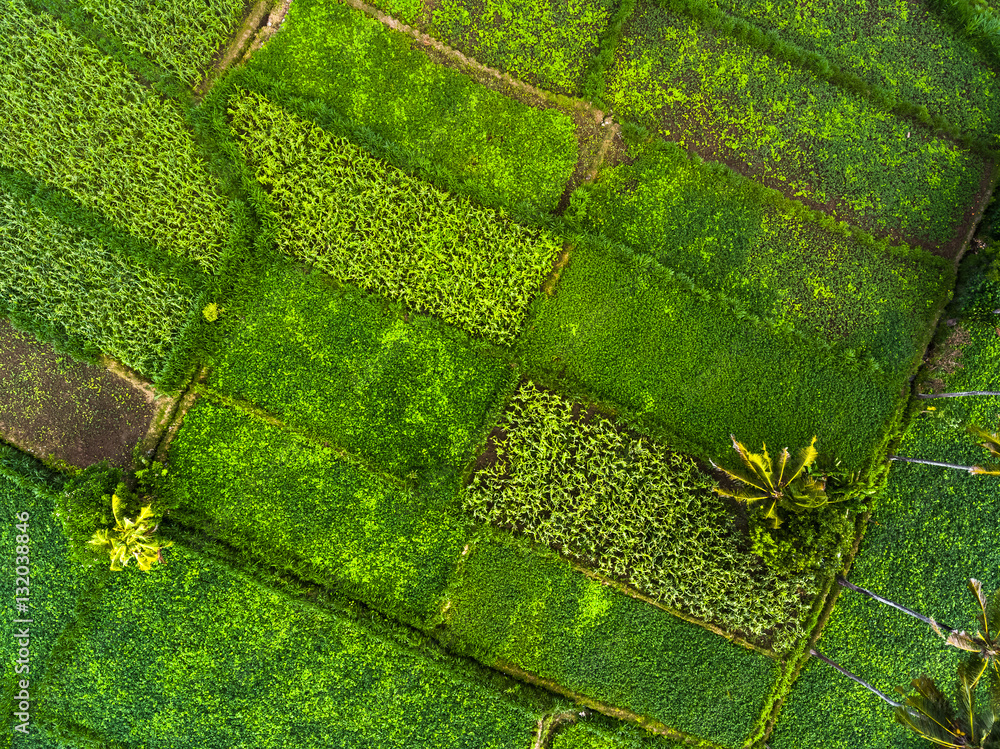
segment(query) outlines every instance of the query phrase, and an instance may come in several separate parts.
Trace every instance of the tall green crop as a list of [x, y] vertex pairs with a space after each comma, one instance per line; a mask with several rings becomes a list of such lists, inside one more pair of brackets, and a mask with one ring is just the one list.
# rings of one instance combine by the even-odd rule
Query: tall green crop
[[338, 280], [361, 286], [501, 344], [514, 342], [529, 304], [560, 247], [551, 235], [514, 224], [500, 211], [476, 207], [468, 199], [454, 197], [372, 157], [345, 139], [337, 138], [279, 108], [253, 92], [241, 92], [230, 110], [232, 125], [257, 181], [269, 188], [271, 205], [277, 215], [279, 247], [293, 256], [313, 263]]

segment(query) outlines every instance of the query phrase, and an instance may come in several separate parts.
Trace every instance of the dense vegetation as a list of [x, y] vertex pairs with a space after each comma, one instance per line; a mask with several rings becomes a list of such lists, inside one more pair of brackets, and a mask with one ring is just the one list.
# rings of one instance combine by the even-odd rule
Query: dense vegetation
[[467, 196], [486, 207], [516, 209], [529, 213], [555, 209], [577, 161], [577, 146], [572, 119], [555, 109], [537, 109], [506, 97], [445, 66], [435, 64], [422, 51], [411, 48], [411, 39], [334, 0], [295, 0], [280, 34], [251, 61], [247, 85], [337, 135], [347, 135], [407, 170], [420, 170], [439, 187]]
[[38, 699], [48, 722], [59, 717], [62, 740], [118, 742], [145, 749], [253, 746], [263, 748], [395, 747], [529, 749], [538, 713], [546, 709], [545, 702], [510, 680], [492, 683], [452, 670], [449, 663], [404, 643], [406, 633], [289, 600], [177, 545], [168, 564], [155, 566], [148, 575], [114, 575], [98, 608], [83, 620], [74, 634], [74, 646], [53, 666]]
[[874, 241], [863, 233], [847, 231], [830, 219], [726, 169], [689, 157], [674, 144], [633, 143], [629, 153], [637, 161], [605, 171], [596, 183], [573, 193], [572, 211], [586, 226], [654, 258], [664, 265], [691, 278], [723, 301], [782, 328], [798, 330], [810, 339], [836, 345], [840, 353], [851, 351], [860, 359], [872, 357], [888, 370], [908, 366], [926, 335], [927, 324], [935, 314], [943, 285], [951, 280], [945, 261], [918, 250]]
[[[735, 508], [713, 492], [715, 481], [687, 457], [666, 450], [644, 438], [615, 428], [615, 424], [597, 415], [584, 419], [574, 414], [581, 406], [527, 384], [513, 395], [499, 427], [503, 436], [495, 440], [498, 461], [475, 473], [465, 495], [465, 507], [476, 519], [515, 529], [534, 540], [557, 549], [612, 578], [625, 581], [659, 601], [731, 630], [757, 636], [777, 628], [771, 639], [773, 649], [785, 650], [803, 634], [801, 624], [819, 587], [817, 573], [836, 559], [836, 530], [832, 523], [826, 549], [808, 549], [807, 573], [783, 575], [784, 570], [770, 570], [755, 556], [742, 551], [745, 540], [736, 528]], [[838, 530], [848, 538], [854, 527], [849, 523]]]
[[659, 267], [651, 258], [631, 257], [616, 248], [580, 245], [561, 276], [558, 294], [543, 299], [531, 330], [522, 339], [520, 351], [533, 377], [557, 389], [571, 388], [617, 407], [633, 426], [644, 430], [672, 448], [714, 460], [727, 455], [730, 433], [751, 445], [792, 446], [806, 444], [818, 434], [818, 449], [827, 460], [841, 459], [845, 468], [858, 470], [878, 451], [898, 404], [897, 398], [908, 371], [880, 374], [857, 366], [791, 334], [733, 314], [704, 292]]
[[189, 0], [183, 3], [174, 2], [166, 3], [161, 0], [117, 0], [113, 2], [96, 2], [92, 0], [80, 0], [80, 6], [88, 12], [129, 49], [146, 55], [190, 86], [196, 85], [203, 79], [205, 70], [220, 46], [225, 44], [235, 28], [244, 9], [244, 0]]
[[66, 191], [83, 204], [101, 211], [112, 223], [139, 238], [155, 243], [164, 251], [196, 261], [207, 269], [215, 268], [229, 237], [229, 220], [216, 183], [203, 166], [177, 103], [159, 98], [133, 78], [123, 64], [105, 56], [49, 16], [33, 14], [20, 0], [13, 0], [0, 19], [0, 36], [6, 41], [0, 53], [0, 89], [4, 90], [5, 104], [0, 113], [0, 125], [10, 136], [0, 156], [0, 165], [18, 169]]
[[694, 734], [735, 749], [760, 728], [760, 715], [779, 669], [778, 663], [758, 652], [732, 645], [717, 635], [623, 594], [574, 570], [563, 560], [535, 552], [509, 538], [487, 536], [472, 544], [464, 560], [457, 584], [452, 589], [445, 627], [457, 645], [489, 663], [511, 663], [573, 691], [652, 718], [676, 730]]
[[243, 92], [230, 111], [234, 133], [238, 136], [256, 180], [266, 186], [276, 216], [278, 246], [287, 253], [310, 262], [337, 279], [400, 301], [416, 311], [426, 311], [497, 343], [510, 343], [517, 337], [526, 307], [550, 266], [558, 246], [550, 236], [515, 225], [501, 212], [474, 207], [468, 200], [457, 199], [369, 156], [345, 139], [332, 137], [318, 128], [287, 113], [256, 94]]
[[[897, 463], [877, 504], [850, 578], [852, 582], [958, 629], [976, 631], [976, 608], [965, 584], [971, 576], [982, 581], [984, 592], [1000, 588], [1000, 553], [992, 533], [980, 529], [994, 527], [1000, 518], [1000, 499], [995, 478], [937, 467]], [[925, 624], [844, 590], [819, 645], [827, 655], [886, 693], [926, 673], [945, 689], [952, 683], [961, 652], [946, 645]], [[842, 744], [865, 749], [888, 746], [913, 749], [926, 746], [919, 738], [892, 720], [891, 712], [881, 701], [820, 662], [810, 663], [794, 687], [770, 743], [776, 749], [810, 749]], [[895, 450], [897, 455], [967, 465], [982, 463], [990, 457], [964, 430], [970, 422], [994, 429], [1000, 415], [1000, 399], [993, 397], [928, 400], [915, 416], [912, 427]], [[942, 391], [997, 390], [1000, 343], [994, 321], [974, 311], [985, 300], [991, 317], [997, 301], [994, 287], [985, 298], [969, 298], [970, 316], [959, 316], [955, 328], [945, 326], [938, 350], [950, 352], [930, 374]]]
[[152, 377], [160, 373], [178, 337], [191, 315], [201, 313], [196, 305], [199, 295], [197, 272], [168, 266], [158, 271], [121, 252], [127, 241], [108, 241], [41, 211], [14, 193], [5, 191], [0, 183], [0, 308], [8, 317], [46, 339], [70, 347], [81, 355], [95, 356], [102, 352]]
[[714, 160], [725, 161], [751, 177], [857, 223], [880, 235], [901, 236], [942, 245], [953, 237], [960, 212], [976, 192], [985, 167], [983, 158], [904, 121], [870, 102], [778, 58], [760, 52], [747, 43], [718, 34], [691, 19], [670, 13], [655, 2], [640, 3], [629, 25], [608, 78], [607, 98], [617, 116], [635, 121]]
[[243, 292], [226, 305], [216, 326], [220, 326], [218, 353], [208, 384], [216, 391], [251, 402], [297, 428], [338, 444], [397, 476], [445, 464], [460, 469], [483, 430], [483, 422], [515, 378], [504, 357], [493, 347], [423, 315], [414, 315], [351, 287], [339, 287], [323, 275], [286, 259], [268, 257], [269, 262], [249, 268]]
[[369, 604], [412, 621], [430, 617], [436, 610], [449, 573], [461, 547], [463, 525], [453, 505], [454, 488], [446, 481], [426, 483], [418, 490], [373, 471], [354, 459], [248, 414], [203, 400], [185, 418], [184, 428], [171, 450], [168, 493], [173, 518], [204, 529], [266, 563], [340, 589]]

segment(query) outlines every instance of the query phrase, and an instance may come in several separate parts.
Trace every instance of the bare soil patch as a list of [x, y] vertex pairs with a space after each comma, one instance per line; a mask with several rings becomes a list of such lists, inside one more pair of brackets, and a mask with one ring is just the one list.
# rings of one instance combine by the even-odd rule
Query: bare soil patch
[[77, 362], [11, 327], [6, 321], [0, 321], [0, 435], [13, 444], [43, 460], [76, 467], [83, 467], [105, 460], [124, 468], [132, 466], [132, 449], [147, 438], [157, 410], [153, 390], [137, 386], [127, 379], [106, 369]]

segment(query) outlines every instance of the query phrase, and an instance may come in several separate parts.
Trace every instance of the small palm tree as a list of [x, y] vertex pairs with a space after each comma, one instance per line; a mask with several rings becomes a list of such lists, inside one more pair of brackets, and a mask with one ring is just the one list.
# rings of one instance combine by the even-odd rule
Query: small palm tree
[[162, 542], [151, 537], [159, 526], [154, 524], [154, 511], [147, 505], [142, 507], [137, 518], [133, 521], [125, 517], [122, 511], [123, 500], [115, 493], [112, 497], [112, 508], [116, 523], [113, 529], [104, 528], [96, 531], [88, 543], [97, 548], [108, 552], [111, 558], [110, 569], [114, 571], [123, 570], [133, 558], [141, 571], [149, 571], [154, 563], [163, 563], [162, 549], [172, 545], [172, 541]]
[[738, 484], [733, 488], [715, 487], [716, 493], [748, 503], [762, 500], [766, 505], [765, 516], [774, 528], [779, 527], [782, 521], [778, 513], [778, 507], [796, 512], [822, 507], [835, 500], [831, 500], [825, 490], [825, 479], [814, 476], [807, 471], [818, 457], [815, 435], [810, 445], [800, 450], [794, 463], [789, 465], [791, 456], [787, 447], [782, 450], [776, 462], [772, 463], [765, 444], [761, 454], [752, 453], [731, 435], [733, 446], [743, 462], [744, 469], [728, 469], [711, 463]]

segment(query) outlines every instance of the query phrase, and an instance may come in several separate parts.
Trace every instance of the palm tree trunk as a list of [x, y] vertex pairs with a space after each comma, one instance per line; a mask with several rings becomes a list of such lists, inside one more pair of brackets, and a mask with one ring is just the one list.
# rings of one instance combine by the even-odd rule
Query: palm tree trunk
[[922, 399], [946, 398], [970, 396], [1000, 396], [1000, 392], [990, 391], [963, 391], [961, 392], [935, 394], [916, 394], [915, 398]]
[[888, 460], [895, 461], [902, 461], [934, 466], [950, 468], [958, 470], [962, 470], [967, 472], [972, 473], [975, 466], [967, 466], [934, 461], [923, 460], [897, 456], [890, 456]]
[[886, 695], [863, 680], [859, 677], [848, 671], [833, 661], [819, 653], [816, 649], [810, 649], [810, 654], [818, 658], [849, 678], [864, 687], [894, 708], [903, 707], [902, 703], [895, 702]]
[[909, 615], [930, 626], [939, 628], [950, 633], [956, 632], [955, 630], [930, 618], [920, 614], [906, 607], [884, 598], [868, 590], [855, 585], [849, 582], [842, 576], [837, 576], [836, 581], [840, 586], [860, 593], [874, 600], [889, 606]]

